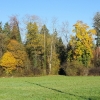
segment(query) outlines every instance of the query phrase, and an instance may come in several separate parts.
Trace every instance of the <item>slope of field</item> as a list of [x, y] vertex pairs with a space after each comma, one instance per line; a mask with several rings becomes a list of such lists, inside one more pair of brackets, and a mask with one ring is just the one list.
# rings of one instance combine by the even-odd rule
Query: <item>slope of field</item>
[[43, 76], [41, 77], [29, 77], [11, 78], [0, 78], [0, 100], [100, 100], [100, 77], [98, 76], [79, 76], [75, 77], [61, 76]]

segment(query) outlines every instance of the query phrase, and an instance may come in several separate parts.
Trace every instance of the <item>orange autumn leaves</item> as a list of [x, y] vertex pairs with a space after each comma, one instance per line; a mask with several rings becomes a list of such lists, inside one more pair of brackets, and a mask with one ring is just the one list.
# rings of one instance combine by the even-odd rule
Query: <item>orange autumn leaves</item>
[[6, 73], [12, 73], [12, 71], [16, 69], [18, 67], [25, 67], [25, 64], [24, 66], [27, 56], [27, 55], [25, 51], [23, 46], [18, 42], [17, 41], [12, 39], [7, 46], [7, 50], [2, 57], [0, 61], [0, 66], [4, 67], [2, 68], [5, 69]]

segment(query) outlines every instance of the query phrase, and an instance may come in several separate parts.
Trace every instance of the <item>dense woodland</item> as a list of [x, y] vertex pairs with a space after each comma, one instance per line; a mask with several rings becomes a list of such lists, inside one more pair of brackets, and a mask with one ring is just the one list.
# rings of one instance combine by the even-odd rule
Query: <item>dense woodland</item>
[[[57, 26], [56, 19], [52, 19], [52, 28], [48, 29], [46, 24], [43, 24], [39, 17], [34, 15], [35, 16], [29, 16], [25, 18], [24, 22], [25, 26], [24, 31], [26, 36], [24, 42], [22, 39], [21, 32], [20, 23], [17, 17], [18, 16], [11, 16], [9, 21], [8, 22], [3, 24], [1, 20], [0, 25], [0, 76], [22, 76], [53, 75], [58, 75], [56, 74], [72, 76], [75, 75], [100, 75], [100, 12], [97, 12], [93, 18], [93, 29], [90, 29], [88, 25], [81, 21], [77, 21], [73, 26], [73, 31], [72, 29], [73, 34], [69, 33], [68, 28], [68, 22], [63, 22], [61, 28], [58, 29], [58, 28], [54, 26]], [[63, 40], [65, 39], [66, 41]]]

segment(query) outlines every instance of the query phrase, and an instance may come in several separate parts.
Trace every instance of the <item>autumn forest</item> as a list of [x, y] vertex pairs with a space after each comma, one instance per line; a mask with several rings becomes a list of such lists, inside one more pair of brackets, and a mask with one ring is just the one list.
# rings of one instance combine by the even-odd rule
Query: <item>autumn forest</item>
[[[30, 16], [26, 16], [24, 21], [23, 21], [25, 28], [23, 28], [23, 30], [24, 34], [22, 36], [21, 31], [20, 22], [17, 17], [18, 16], [11, 16], [8, 22], [4, 23], [0, 22], [0, 76], [32, 76], [53, 75], [65, 75], [69, 76], [92, 75], [100, 75], [100, 12], [97, 12], [93, 18], [93, 27], [92, 29], [86, 24], [82, 21], [77, 21], [73, 26], [72, 35], [68, 30], [68, 22], [66, 21], [62, 23], [61, 28], [57, 29], [57, 22], [56, 24], [57, 19], [55, 17], [52, 21], [52, 28], [48, 28], [46, 24], [42, 23], [41, 19], [37, 16], [34, 15]], [[23, 36], [24, 35], [25, 35], [25, 39], [24, 41], [22, 40]]]

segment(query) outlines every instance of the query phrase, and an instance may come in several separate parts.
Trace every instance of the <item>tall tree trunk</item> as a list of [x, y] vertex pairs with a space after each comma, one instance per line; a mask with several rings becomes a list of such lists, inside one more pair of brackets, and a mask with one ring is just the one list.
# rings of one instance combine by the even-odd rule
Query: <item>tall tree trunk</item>
[[51, 73], [52, 61], [52, 48], [53, 40], [52, 38], [51, 47], [51, 52], [50, 57], [49, 68], [49, 75]]

